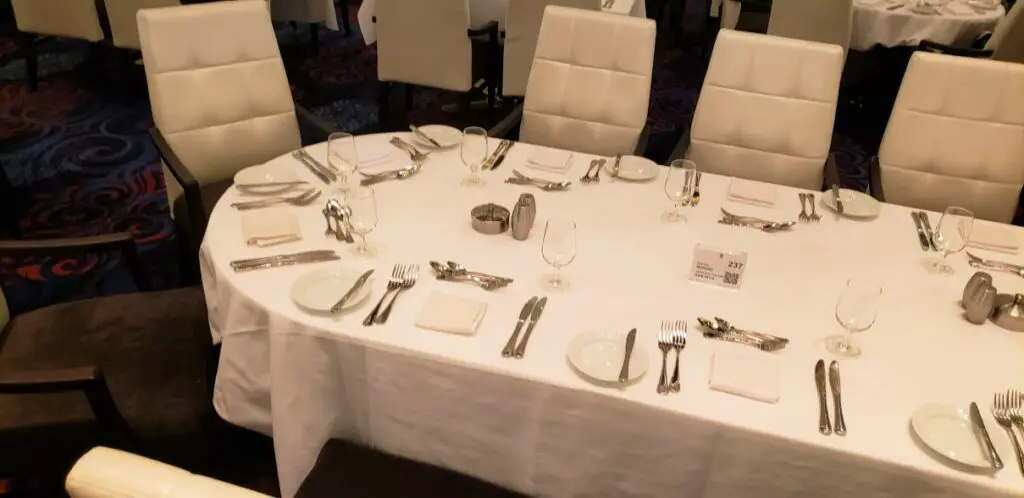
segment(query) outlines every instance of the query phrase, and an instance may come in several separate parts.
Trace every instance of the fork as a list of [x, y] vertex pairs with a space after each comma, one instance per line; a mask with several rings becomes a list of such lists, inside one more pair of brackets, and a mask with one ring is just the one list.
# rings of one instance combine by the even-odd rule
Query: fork
[[589, 184], [595, 180], [590, 176], [594, 168], [599, 165], [599, 160], [594, 158], [591, 162], [589, 167], [585, 174], [578, 180], [582, 183]]
[[249, 201], [244, 201], [232, 203], [231, 206], [237, 209], [242, 210], [256, 209], [265, 207], [269, 207], [281, 204], [288, 204], [298, 206], [304, 206], [309, 204], [321, 196], [322, 192], [317, 189], [309, 189], [293, 197], [279, 197]]
[[687, 322], [676, 320], [674, 326], [674, 331], [672, 335], [672, 342], [676, 355], [674, 369], [670, 385], [670, 391], [676, 393], [680, 392], [679, 369], [679, 359], [681, 351], [685, 348], [688, 332]]
[[420, 151], [412, 145], [398, 137], [394, 137], [389, 141], [392, 145], [406, 152], [414, 163], [423, 163], [428, 157], [429, 153], [424, 153]]
[[667, 355], [672, 346], [671, 325], [671, 321], [662, 321], [661, 330], [658, 336], [658, 346], [663, 356], [661, 371], [657, 388], [657, 393], [663, 395], [668, 395], [670, 391], [667, 374]]
[[1019, 408], [1019, 398], [1012, 396], [1011, 392], [1006, 393], [996, 393], [994, 397], [992, 413], [998, 424], [1004, 428], [1009, 433], [1012, 440], [1020, 472], [1024, 477], [1024, 452], [1013, 428], [1014, 421], [1021, 423], [1021, 416], [1018, 412]]
[[385, 293], [368, 315], [363, 322], [363, 326], [371, 326], [374, 322], [378, 312], [389, 294], [399, 289], [403, 282], [402, 277], [405, 270], [405, 265], [398, 264], [393, 267], [393, 271], [388, 283], [387, 288]]
[[814, 222], [820, 222], [822, 216], [816, 213], [816, 204], [815, 195], [811, 193], [807, 193], [806, 195], [810, 205], [811, 211], [811, 215], [810, 213], [809, 219]]
[[801, 204], [801, 212], [798, 216], [799, 221], [804, 222], [810, 222], [810, 217], [806, 210], [806, 195], [808, 194], [802, 193], [798, 193]]
[[419, 274], [419, 264], [413, 264], [406, 267], [402, 274], [400, 287], [396, 289], [395, 293], [391, 300], [381, 313], [378, 314], [375, 320], [376, 324], [384, 324], [388, 319], [395, 302], [402, 291], [410, 289], [416, 284]]

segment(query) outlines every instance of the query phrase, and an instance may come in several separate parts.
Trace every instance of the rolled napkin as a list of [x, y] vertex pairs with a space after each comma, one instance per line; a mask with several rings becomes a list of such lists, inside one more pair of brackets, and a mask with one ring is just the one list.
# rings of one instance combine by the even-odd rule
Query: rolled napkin
[[297, 219], [293, 212], [280, 208], [242, 213], [242, 235], [247, 245], [255, 245], [261, 247], [265, 247], [301, 240], [301, 234]]
[[730, 183], [727, 196], [729, 200], [736, 202], [744, 203], [762, 207], [771, 207], [775, 205], [776, 190], [776, 186], [767, 183], [757, 182], [738, 179], [733, 179]]
[[531, 169], [559, 174], [566, 174], [572, 165], [573, 154], [569, 151], [540, 147], [535, 147], [531, 151], [526, 163], [526, 167]]
[[415, 320], [415, 325], [420, 328], [463, 335], [473, 335], [485, 316], [487, 304], [483, 302], [442, 293], [433, 292]]
[[972, 229], [969, 240], [969, 246], [975, 248], [991, 251], [1009, 254], [1017, 254], [1019, 250], [1019, 242], [1012, 230], [998, 226], [981, 223], [975, 223]]
[[714, 352], [712, 360], [709, 384], [711, 389], [773, 404], [778, 402], [780, 387], [780, 369], [779, 360], [777, 356], [761, 352], [731, 351], [721, 349]]

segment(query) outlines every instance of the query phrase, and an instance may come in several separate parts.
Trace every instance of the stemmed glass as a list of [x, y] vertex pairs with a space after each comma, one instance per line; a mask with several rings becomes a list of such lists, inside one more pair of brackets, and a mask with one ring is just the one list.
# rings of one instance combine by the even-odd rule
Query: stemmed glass
[[563, 291], [569, 288], [569, 279], [561, 275], [561, 268], [570, 264], [576, 258], [576, 224], [572, 220], [553, 218], [546, 222], [542, 244], [542, 256], [547, 263], [555, 268], [555, 272], [544, 279], [545, 286], [551, 291]]
[[974, 220], [974, 214], [970, 211], [960, 207], [952, 206], [947, 208], [941, 217], [932, 235], [932, 241], [936, 249], [942, 253], [941, 258], [926, 260], [926, 267], [930, 272], [946, 275], [954, 275], [954, 269], [946, 263], [946, 258], [949, 254], [958, 252], [964, 249], [968, 243]]
[[691, 202], [696, 171], [696, 164], [689, 160], [674, 160], [668, 168], [664, 189], [665, 194], [673, 204], [673, 209], [664, 213], [663, 219], [670, 222], [685, 221], [686, 219], [681, 208]]
[[488, 138], [486, 129], [478, 127], [468, 127], [463, 130], [463, 140], [461, 146], [461, 157], [463, 161], [470, 169], [470, 176], [463, 180], [462, 185], [473, 187], [477, 187], [481, 186], [485, 183], [479, 174], [480, 169], [488, 154]]
[[348, 219], [352, 233], [358, 235], [360, 239], [355, 251], [359, 256], [370, 256], [374, 254], [374, 248], [366, 243], [366, 236], [373, 231], [378, 222], [378, 215], [374, 189], [370, 187], [356, 187], [348, 191], [346, 198], [346, 202], [350, 212]]
[[840, 357], [853, 358], [861, 355], [861, 349], [852, 343], [852, 333], [868, 330], [876, 320], [879, 303], [882, 290], [880, 286], [864, 280], [849, 279], [835, 309], [835, 315], [838, 322], [845, 329], [845, 334], [828, 337], [825, 341], [825, 346], [828, 351]]
[[328, 142], [328, 164], [336, 171], [338, 178], [336, 184], [337, 189], [343, 192], [348, 191], [351, 187], [350, 182], [358, 167], [358, 155], [355, 138], [352, 134], [345, 132], [337, 132], [329, 135]]

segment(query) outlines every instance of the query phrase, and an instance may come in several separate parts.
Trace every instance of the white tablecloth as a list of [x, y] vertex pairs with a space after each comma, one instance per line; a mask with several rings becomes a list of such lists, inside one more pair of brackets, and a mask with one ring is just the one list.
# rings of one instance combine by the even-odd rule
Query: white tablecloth
[[[703, 203], [687, 210], [688, 224], [665, 224], [659, 217], [668, 206], [661, 179], [643, 184], [610, 181], [554, 193], [501, 183], [511, 170], [525, 164], [531, 146], [519, 144], [498, 171], [485, 173], [485, 189], [459, 187], [466, 173], [456, 150], [435, 154], [415, 178], [377, 186], [380, 224], [370, 236], [380, 255], [368, 260], [349, 255], [350, 247], [324, 237], [320, 205], [292, 209], [299, 217], [304, 241], [268, 249], [248, 247], [242, 242], [239, 214], [228, 205], [239, 196], [229, 191], [213, 211], [201, 255], [213, 337], [223, 345], [213, 403], [227, 421], [273, 435], [283, 496], [293, 496], [327, 438], [340, 437], [403, 456], [450, 468], [535, 496], [814, 497], [1020, 497], [1024, 490], [1007, 437], [986, 412], [988, 426], [1008, 468], [991, 478], [951, 470], [921, 449], [908, 430], [909, 415], [926, 402], [988, 405], [993, 391], [1024, 387], [1024, 335], [989, 325], [973, 326], [960, 317], [959, 296], [971, 271], [961, 255], [952, 256], [955, 277], [928, 275], [907, 208], [885, 205], [876, 221], [836, 220], [826, 212], [821, 222], [776, 235], [716, 224], [729, 179], [705, 174], [701, 185]], [[737, 347], [701, 338], [696, 316], [724, 316], [739, 325], [792, 338], [781, 358], [781, 400], [773, 406], [707, 389], [712, 351]], [[847, 277], [875, 279], [885, 290], [877, 324], [857, 337], [865, 356], [842, 362], [847, 437], [820, 436], [812, 365], [825, 353], [821, 337], [841, 332], [832, 311]], [[651, 369], [637, 385], [622, 390], [597, 387], [578, 377], [565, 363], [566, 345], [577, 332], [602, 327], [623, 330], [638, 326], [637, 344], [652, 357]], [[544, 220], [557, 214], [578, 223], [578, 256], [567, 270], [574, 286], [567, 294], [553, 294], [523, 360], [504, 359], [499, 354], [527, 297], [543, 293], [539, 277], [548, 270], [539, 252]], [[372, 298], [339, 321], [304, 314], [289, 299], [290, 286], [302, 273], [337, 265], [359, 270], [377, 268]], [[367, 328], [359, 323], [382, 291], [392, 264], [451, 259], [471, 268], [516, 278], [511, 287], [491, 294], [467, 285], [435, 281], [424, 267], [419, 284], [400, 298], [387, 325]], [[476, 336], [466, 337], [416, 329], [412, 321], [434, 290], [485, 300], [490, 308]], [[540, 214], [530, 239], [479, 235], [470, 228], [469, 209], [488, 201], [511, 206], [521, 191], [535, 193]], [[687, 281], [693, 247], [698, 243], [750, 253], [742, 290], [731, 291]], [[654, 343], [662, 319], [690, 319], [690, 340], [681, 360], [682, 393], [667, 397], [655, 394], [660, 355]], [[228, 267], [232, 259], [312, 249], [339, 249], [343, 261], [235, 274]], [[794, 190], [780, 187], [777, 210], [735, 206], [739, 212], [794, 220], [800, 207]], [[358, 138], [368, 158], [388, 148], [386, 134]], [[1024, 291], [1024, 279], [997, 273], [995, 284], [1003, 292]], [[579, 178], [591, 158], [578, 154], [567, 178]], [[274, 160], [315, 181], [295, 160], [285, 157]], [[324, 144], [308, 149], [323, 158]]]
[[[480, 28], [492, 21], [498, 21], [503, 24], [505, 16], [506, 7], [509, 0], [470, 0], [471, 27]], [[374, 15], [376, 0], [363, 0], [357, 15], [360, 30], [367, 45], [376, 43], [375, 29], [372, 19]], [[602, 10], [608, 12], [631, 15], [638, 17], [646, 17], [645, 0], [615, 0], [611, 6]]]
[[[965, 5], [939, 7], [939, 15], [924, 15], [913, 13], [910, 8], [915, 4], [915, 0], [904, 1], [886, 0], [855, 0], [850, 48], [855, 50], [866, 51], [877, 45], [892, 47], [903, 45], [913, 46], [925, 40], [956, 46], [967, 46], [985, 32], [992, 30], [996, 24], [1006, 13], [1002, 6], [990, 12], [980, 13], [967, 9]], [[898, 4], [904, 4], [894, 10], [888, 9]], [[952, 3], [963, 3], [961, 0]]]
[[271, 13], [274, 21], [291, 21], [313, 23], [322, 23], [327, 27], [334, 30], [339, 30], [334, 0], [271, 0]]

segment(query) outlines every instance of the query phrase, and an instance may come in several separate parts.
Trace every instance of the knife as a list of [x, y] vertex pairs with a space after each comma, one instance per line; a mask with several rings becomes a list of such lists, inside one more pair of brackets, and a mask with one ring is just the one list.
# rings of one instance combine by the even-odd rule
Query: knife
[[847, 431], [842, 409], [841, 396], [841, 388], [839, 367], [838, 362], [834, 360], [830, 363], [829, 374], [829, 382], [831, 386], [833, 396], [835, 416], [835, 427], [834, 434], [841, 436], [845, 436]]
[[635, 328], [629, 331], [626, 338], [625, 351], [624, 357], [618, 380], [621, 383], [626, 383], [629, 378], [629, 365], [634, 346], [637, 329]]
[[919, 217], [919, 212], [911, 212], [911, 216], [915, 224], [919, 239], [919, 241], [923, 251], [930, 251], [930, 246], [928, 237], [924, 230], [924, 228]]
[[516, 348], [514, 352], [514, 358], [521, 358], [524, 356], [526, 347], [539, 318], [545, 307], [547, 301], [547, 297], [542, 297], [537, 303], [531, 313], [530, 320], [522, 340], [520, 344]]
[[930, 245], [932, 250], [938, 251], [938, 250], [933, 239], [934, 235], [930, 222], [928, 215], [924, 211], [919, 211], [918, 214], [920, 220], [925, 231]]
[[995, 448], [991, 440], [983, 420], [977, 403], [973, 402], [970, 405], [970, 417], [971, 421], [976, 428], [976, 432], [980, 434], [989, 455], [990, 460], [996, 469], [1002, 469], [1004, 465]]
[[[532, 310], [535, 306], [539, 297], [533, 296], [524, 305], [521, 311], [513, 333], [504, 347], [501, 353], [503, 357], [509, 357], [513, 356], [517, 341], [521, 330], [528, 318]], [[435, 262], [431, 262], [432, 266]]]
[[423, 132], [417, 127], [410, 124], [409, 128], [413, 133], [416, 136], [426, 141], [427, 141], [435, 147], [442, 148], [442, 146], [439, 142], [427, 135]]
[[516, 142], [509, 140], [502, 142], [506, 145], [494, 163], [490, 168], [491, 171], [499, 167], [506, 157], [509, 151]]
[[696, 174], [694, 185], [694, 189], [691, 202], [691, 206], [697, 206], [700, 201], [700, 192], [699, 188], [700, 188], [701, 173], [699, 170]]
[[824, 360], [820, 359], [816, 363], [814, 371], [815, 379], [817, 388], [819, 401], [819, 432], [824, 435], [830, 435], [832, 431], [828, 413], [826, 388], [825, 367]]
[[330, 312], [333, 314], [339, 313], [347, 302], [361, 289], [368, 279], [375, 271], [371, 269], [362, 274], [348, 291], [330, 308]]
[[839, 186], [838, 184], [833, 184], [831, 188], [834, 198], [836, 206], [836, 209], [839, 214], [844, 214], [844, 207], [840, 197]]
[[501, 153], [505, 146], [505, 140], [500, 141], [498, 146], [488, 157], [483, 164], [481, 169], [486, 170], [490, 169], [493, 165], [497, 158]]

